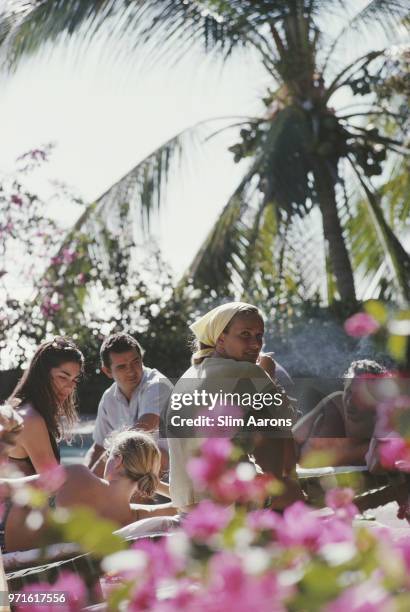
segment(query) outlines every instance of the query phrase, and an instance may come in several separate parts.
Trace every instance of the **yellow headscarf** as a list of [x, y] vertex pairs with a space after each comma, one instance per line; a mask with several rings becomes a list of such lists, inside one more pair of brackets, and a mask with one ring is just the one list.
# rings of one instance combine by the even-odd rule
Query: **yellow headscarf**
[[230, 302], [217, 307], [208, 312], [199, 319], [189, 326], [190, 328], [200, 342], [209, 346], [210, 348], [201, 349], [195, 352], [192, 357], [193, 363], [197, 360], [208, 356], [213, 353], [217, 340], [230, 321], [237, 313], [250, 308], [256, 308], [253, 305], [242, 302]]

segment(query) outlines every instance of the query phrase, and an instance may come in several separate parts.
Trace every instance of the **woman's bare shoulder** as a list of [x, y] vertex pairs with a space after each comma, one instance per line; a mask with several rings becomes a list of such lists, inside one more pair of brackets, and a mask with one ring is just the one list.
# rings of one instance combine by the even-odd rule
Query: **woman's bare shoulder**
[[96, 475], [92, 473], [88, 467], [82, 464], [76, 464], [65, 466], [65, 470], [67, 477], [74, 479], [82, 479], [82, 480], [86, 479], [91, 481], [99, 482], [101, 479], [96, 476]]
[[57, 495], [57, 505], [69, 506], [83, 503], [87, 503], [91, 500], [96, 501], [99, 496], [99, 492], [103, 486], [103, 481], [90, 471], [85, 465], [73, 465], [65, 466], [66, 478], [64, 483]]
[[30, 404], [24, 404], [18, 408], [18, 413], [24, 418], [25, 426], [29, 424], [42, 424], [46, 425], [43, 416]]

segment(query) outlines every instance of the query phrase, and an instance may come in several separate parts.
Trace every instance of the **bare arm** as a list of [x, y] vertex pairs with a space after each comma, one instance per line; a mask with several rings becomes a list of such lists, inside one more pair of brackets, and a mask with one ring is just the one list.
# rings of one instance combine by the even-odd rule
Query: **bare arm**
[[335, 401], [340, 400], [340, 392], [335, 392], [322, 398], [315, 407], [300, 419], [293, 427], [293, 435], [296, 442], [301, 445], [308, 439], [312, 431], [316, 419], [323, 410], [325, 415], [333, 405]]
[[150, 413], [146, 413], [139, 418], [135, 423], [133, 427], [135, 429], [141, 429], [147, 431], [154, 431], [159, 428], [160, 420], [157, 414]]
[[59, 463], [54, 455], [45, 421], [39, 414], [31, 414], [25, 416], [23, 429], [16, 439], [16, 445], [24, 449], [33, 464], [36, 473], [40, 473], [57, 467]]
[[103, 476], [105, 464], [105, 457], [106, 451], [103, 447], [96, 443], [94, 443], [88, 451], [85, 458], [84, 464], [94, 473], [101, 478]]
[[173, 507], [172, 501], [164, 504], [149, 505], [143, 504], [130, 504], [132, 512], [134, 516], [134, 520], [139, 520], [156, 516], [172, 516], [178, 514], [177, 508]]

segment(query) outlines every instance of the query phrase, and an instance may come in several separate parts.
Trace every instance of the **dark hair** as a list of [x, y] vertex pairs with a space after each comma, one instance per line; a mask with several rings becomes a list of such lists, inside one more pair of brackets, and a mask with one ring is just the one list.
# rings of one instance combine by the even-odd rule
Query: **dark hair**
[[111, 364], [110, 355], [111, 352], [116, 353], [123, 353], [133, 349], [136, 349], [140, 357], [143, 358], [143, 349], [137, 340], [127, 333], [117, 333], [111, 335], [104, 340], [100, 350], [100, 356], [102, 365], [108, 368]]
[[375, 376], [387, 374], [387, 369], [376, 361], [367, 359], [357, 360], [352, 362], [347, 370], [344, 375], [344, 378], [353, 378], [365, 374], [375, 375]]
[[53, 389], [50, 374], [51, 369], [67, 362], [79, 363], [82, 374], [84, 365], [84, 356], [71, 339], [56, 336], [53, 340], [42, 343], [36, 351], [30, 363], [9, 399], [18, 399], [21, 404], [27, 402], [31, 403], [35, 410], [44, 418], [48, 430], [56, 440], [65, 435], [65, 425], [69, 430], [77, 422], [78, 417], [75, 405], [75, 390], [63, 403], [59, 402]]

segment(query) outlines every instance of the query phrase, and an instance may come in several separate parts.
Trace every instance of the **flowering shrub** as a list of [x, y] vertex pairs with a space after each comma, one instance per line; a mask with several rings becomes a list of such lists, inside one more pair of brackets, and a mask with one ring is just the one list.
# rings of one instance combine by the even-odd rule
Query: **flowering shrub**
[[[135, 612], [219, 612], [223, 610], [270, 612], [293, 610], [336, 612], [372, 612], [409, 609], [410, 571], [410, 538], [395, 542], [387, 529], [352, 522], [357, 512], [352, 489], [345, 488], [326, 491], [326, 511], [315, 510], [302, 502], [295, 502], [280, 514], [262, 507], [266, 498], [279, 492], [274, 479], [258, 473], [254, 466], [245, 461], [233, 443], [225, 438], [212, 438], [203, 443], [201, 454], [189, 462], [188, 469], [193, 480], [207, 497], [182, 519], [180, 528], [157, 541], [147, 540], [138, 541], [129, 547], [110, 540], [107, 527], [102, 536], [101, 523], [84, 513], [62, 521], [67, 537], [76, 535], [84, 547], [104, 557], [101, 564], [104, 574], [102, 584], [110, 610], [126, 609]], [[378, 433], [384, 433], [380, 453], [381, 462], [389, 469], [410, 470], [409, 396], [404, 395], [389, 396], [384, 385], [378, 409]], [[76, 596], [62, 610], [76, 610], [86, 596], [77, 581], [72, 589]], [[384, 322], [379, 322], [376, 333], [384, 333]], [[406, 508], [401, 508], [399, 516], [409, 518]], [[57, 473], [52, 475], [57, 481], [63, 474]]]
[[[282, 515], [267, 509], [246, 510], [242, 503], [221, 503], [219, 482], [224, 482], [226, 470], [230, 471], [235, 448], [227, 439], [205, 440], [201, 456], [193, 460], [189, 467], [191, 475], [199, 475], [201, 488], [208, 486], [208, 492], [217, 491], [217, 501], [203, 500], [184, 518], [180, 529], [158, 541], [142, 541], [133, 545], [132, 550], [107, 557], [102, 564], [107, 572], [106, 586], [111, 607], [116, 610], [124, 598], [128, 601], [127, 609], [135, 611], [174, 612], [178, 611], [215, 612], [225, 609], [247, 612], [254, 608], [262, 612], [307, 609], [337, 612], [343, 608], [355, 611], [389, 609], [390, 604], [398, 603], [408, 588], [407, 570], [410, 558], [410, 546], [391, 542], [387, 533], [379, 530], [352, 526], [352, 520], [357, 511], [353, 503], [353, 492], [350, 488], [329, 490], [325, 499], [329, 509], [324, 515], [299, 501], [285, 509]], [[249, 504], [258, 475], [253, 470], [253, 475], [242, 481], [243, 496]]]
[[[246, 612], [254, 608], [261, 612], [293, 610], [323, 610], [327, 612], [337, 612], [343, 608], [357, 612], [396, 609], [409, 589], [410, 541], [392, 542], [387, 531], [354, 526], [352, 520], [357, 511], [351, 489], [333, 489], [326, 494], [327, 512], [314, 510], [302, 502], [297, 502], [284, 510], [283, 515], [261, 507], [247, 511], [258, 477], [254, 469], [241, 482], [241, 492], [246, 504], [220, 502], [218, 482], [224, 482], [226, 471], [230, 472], [237, 452], [233, 444], [225, 439], [205, 440], [202, 455], [191, 462], [190, 471], [202, 475], [202, 487], [206, 481], [218, 492], [218, 500], [203, 500], [183, 519], [180, 528], [158, 540], [139, 540], [129, 547], [113, 546], [110, 554], [106, 545], [101, 565], [104, 572], [102, 585], [110, 610], [126, 609], [135, 612], [219, 612], [224, 609]], [[59, 590], [71, 592], [69, 600], [58, 608], [61, 612], [80, 610], [87, 600], [87, 591], [79, 576], [63, 573], [53, 586], [43, 584], [25, 588], [24, 593]], [[79, 523], [83, 524], [83, 547], [93, 533], [99, 533], [101, 552], [109, 535], [101, 533], [101, 521], [90, 520], [83, 514], [73, 519], [71, 535], [80, 532]], [[38, 604], [26, 605], [25, 610], [44, 610]], [[53, 477], [58, 480], [63, 475], [56, 473]]]

